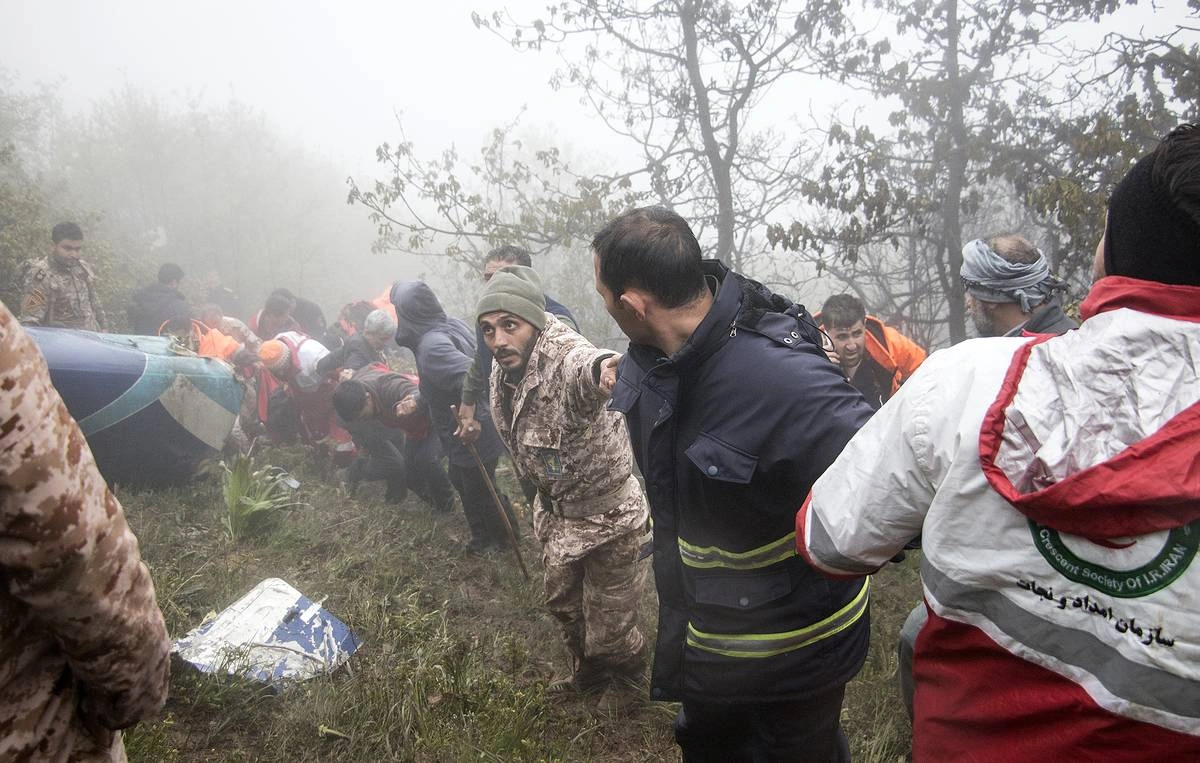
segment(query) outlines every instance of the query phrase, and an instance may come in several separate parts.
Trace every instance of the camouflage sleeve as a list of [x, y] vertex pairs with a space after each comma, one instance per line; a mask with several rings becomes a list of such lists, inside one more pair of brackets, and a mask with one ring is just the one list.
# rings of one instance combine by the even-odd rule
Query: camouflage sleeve
[[33, 325], [42, 325], [46, 323], [47, 313], [49, 305], [49, 293], [45, 273], [33, 267], [26, 267], [22, 274], [21, 293], [18, 319], [22, 324]]
[[50, 382], [47, 369], [36, 347], [0, 304], [0, 582], [59, 643], [82, 690], [81, 712], [85, 720], [113, 729], [123, 728], [159, 711], [166, 697], [169, 666], [169, 643], [148, 570], [140, 560], [137, 540], [127, 525], [120, 504], [105, 485], [82, 434]]
[[610, 395], [599, 387], [597, 363], [616, 354], [609, 350], [596, 348], [589, 343], [585, 342], [569, 350], [563, 365], [567, 375], [568, 387], [567, 391], [569, 404], [572, 410], [588, 415], [596, 412], [607, 404]]

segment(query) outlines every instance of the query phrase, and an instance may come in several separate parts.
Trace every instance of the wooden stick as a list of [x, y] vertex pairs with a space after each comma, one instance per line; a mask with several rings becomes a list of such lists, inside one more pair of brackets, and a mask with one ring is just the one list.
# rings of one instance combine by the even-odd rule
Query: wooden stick
[[465, 443], [474, 460], [482, 478], [488, 488], [495, 507], [506, 530], [507, 536], [515, 555], [521, 572], [525, 580], [530, 580], [530, 576], [525, 565], [519, 549], [518, 542], [507, 513], [504, 508], [493, 483], [473, 443]]

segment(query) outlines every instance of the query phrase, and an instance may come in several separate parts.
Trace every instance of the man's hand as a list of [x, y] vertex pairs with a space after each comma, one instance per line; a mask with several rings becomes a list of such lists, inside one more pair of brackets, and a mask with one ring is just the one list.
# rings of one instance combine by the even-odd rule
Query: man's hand
[[354, 374], [354, 369], [343, 368], [338, 372], [337, 377], [338, 381], [342, 382], [350, 380]]
[[600, 389], [607, 395], [611, 395], [615, 386], [618, 377], [617, 368], [622, 356], [618, 354], [607, 358], [602, 361], [599, 383]]
[[840, 367], [840, 356], [836, 351], [832, 342], [827, 333], [821, 330], [821, 338], [822, 348], [832, 363]]
[[394, 404], [393, 412], [396, 417], [402, 418], [416, 412], [418, 405], [416, 397], [411, 395]]
[[475, 404], [464, 404], [453, 408], [458, 424], [454, 433], [464, 444], [471, 445], [479, 439], [481, 432], [481, 426], [475, 417]]

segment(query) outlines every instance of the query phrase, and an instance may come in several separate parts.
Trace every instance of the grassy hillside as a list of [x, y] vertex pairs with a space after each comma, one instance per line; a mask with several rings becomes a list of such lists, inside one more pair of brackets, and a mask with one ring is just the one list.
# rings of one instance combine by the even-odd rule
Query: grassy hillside
[[[435, 516], [413, 496], [399, 508], [384, 506], [380, 489], [367, 485], [351, 498], [332, 480], [309, 467], [300, 452], [272, 451], [268, 456], [300, 477], [302, 503], [263, 533], [234, 544], [227, 539], [220, 521], [224, 509], [218, 476], [175, 490], [118, 492], [152, 572], [170, 633], [176, 638], [241, 596], [265, 577], [281, 577], [350, 625], [365, 644], [345, 669], [274, 694], [246, 681], [203, 676], [177, 661], [173, 667], [171, 695], [161, 720], [128, 731], [125, 739], [131, 761], [363, 761], [386, 760], [657, 761], [679, 759], [672, 735], [673, 704], [648, 704], [620, 718], [598, 714], [584, 701], [546, 697], [545, 684], [566, 670], [567, 660], [554, 625], [541, 606], [540, 553], [527, 531], [521, 550], [535, 580], [524, 583], [511, 555], [480, 558], [462, 553], [468, 531], [460, 513]], [[873, 590], [874, 643], [866, 667], [850, 688], [843, 715], [856, 761], [898, 761], [907, 757], [909, 726], [894, 691], [894, 635], [920, 592], [913, 559], [880, 572]], [[643, 600], [643, 624], [653, 634], [655, 603], [652, 589]]]

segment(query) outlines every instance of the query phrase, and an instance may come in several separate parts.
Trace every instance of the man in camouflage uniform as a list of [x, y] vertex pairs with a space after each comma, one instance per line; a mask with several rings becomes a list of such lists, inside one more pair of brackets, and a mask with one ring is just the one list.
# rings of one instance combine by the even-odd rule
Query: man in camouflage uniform
[[632, 473], [632, 451], [623, 417], [605, 409], [615, 378], [616, 353], [598, 349], [547, 311], [538, 276], [530, 268], [516, 266], [499, 271], [487, 284], [476, 309], [477, 321], [495, 361], [490, 378], [490, 398], [494, 419], [519, 474], [537, 487], [533, 530], [543, 546], [544, 581], [547, 607], [557, 620], [574, 665], [571, 677], [551, 685], [552, 690], [602, 691], [598, 708], [610, 711], [624, 709], [636, 699], [644, 669], [645, 640], [637, 625], [638, 609], [647, 573], [638, 556], [647, 527], [648, 509], [641, 487]]
[[55, 226], [52, 231], [53, 251], [47, 256], [27, 263], [23, 272], [19, 321], [23, 324], [100, 331], [107, 331], [107, 321], [94, 286], [94, 275], [90, 266], [82, 259], [83, 235], [79, 225], [65, 221]]
[[0, 304], [0, 718], [0, 760], [77, 761], [125, 761], [120, 730], [158, 712], [167, 696], [169, 643], [148, 570], [140, 561], [137, 540], [126, 524], [119, 502], [107, 489], [82, 434], [52, 386], [43, 358], [9, 311]]

